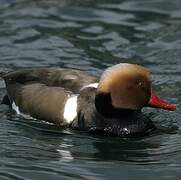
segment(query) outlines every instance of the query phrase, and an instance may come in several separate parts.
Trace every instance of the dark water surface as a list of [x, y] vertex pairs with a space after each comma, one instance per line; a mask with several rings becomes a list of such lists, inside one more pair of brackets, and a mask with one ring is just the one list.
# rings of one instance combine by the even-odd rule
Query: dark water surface
[[[18, 68], [47, 66], [68, 67], [85, 70], [95, 75], [100, 75], [106, 67], [122, 62], [137, 63], [145, 66], [153, 72], [154, 90], [166, 100], [177, 105], [177, 112], [171, 112], [149, 109], [144, 109], [152, 118], [160, 130], [151, 136], [137, 139], [131, 139], [109, 138], [94, 136], [62, 129], [50, 124], [20, 117], [13, 113], [4, 105], [0, 106], [0, 180], [15, 179], [21, 180], [28, 179], [44, 180], [57, 179], [113, 179], [131, 180], [143, 178], [150, 180], [172, 179], [177, 180], [181, 179], [181, 109], [180, 105], [181, 97], [181, 0], [70, 0], [0, 0], [0, 72]], [[0, 99], [2, 99], [5, 89], [3, 82], [0, 78]]]

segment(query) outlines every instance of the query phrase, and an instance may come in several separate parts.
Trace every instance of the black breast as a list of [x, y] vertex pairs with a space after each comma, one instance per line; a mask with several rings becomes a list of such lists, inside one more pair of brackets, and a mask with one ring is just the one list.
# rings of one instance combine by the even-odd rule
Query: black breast
[[[96, 88], [87, 88], [83, 90], [82, 90], [78, 98], [78, 115], [76, 119], [72, 122], [71, 126], [74, 128], [88, 131], [88, 132], [96, 134], [100, 134], [112, 136], [128, 137], [132, 136], [134, 137], [146, 135], [155, 129], [155, 127], [151, 120], [139, 111], [127, 110], [119, 110], [117, 109], [112, 111], [112, 114], [107, 106], [108, 102], [102, 103], [103, 108], [102, 106], [101, 111], [103, 112], [98, 112], [96, 106], [95, 107], [95, 102], [97, 90]], [[105, 106], [105, 110], [104, 112], [104, 108]]]

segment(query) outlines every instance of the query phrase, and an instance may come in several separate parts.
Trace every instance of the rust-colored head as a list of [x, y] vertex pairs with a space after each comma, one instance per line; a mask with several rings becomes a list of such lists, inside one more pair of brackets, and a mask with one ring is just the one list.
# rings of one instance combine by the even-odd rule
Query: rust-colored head
[[[134, 64], [122, 63], [111, 67], [106, 70], [101, 77], [98, 88], [98, 94], [110, 94], [112, 106], [115, 108], [124, 109], [129, 109], [138, 110], [145, 106], [149, 106], [149, 103], [152, 97], [151, 86], [151, 75], [149, 71], [145, 68], [139, 65]], [[158, 108], [164, 108], [162, 107], [158, 106], [160, 107]]]

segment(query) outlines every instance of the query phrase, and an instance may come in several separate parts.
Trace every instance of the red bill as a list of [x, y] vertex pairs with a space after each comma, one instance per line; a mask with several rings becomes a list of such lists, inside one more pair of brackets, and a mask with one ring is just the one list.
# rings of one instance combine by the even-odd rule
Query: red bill
[[150, 100], [148, 104], [149, 107], [159, 108], [167, 110], [174, 111], [176, 110], [176, 106], [172, 104], [170, 104], [161, 99], [157, 96], [152, 94]]

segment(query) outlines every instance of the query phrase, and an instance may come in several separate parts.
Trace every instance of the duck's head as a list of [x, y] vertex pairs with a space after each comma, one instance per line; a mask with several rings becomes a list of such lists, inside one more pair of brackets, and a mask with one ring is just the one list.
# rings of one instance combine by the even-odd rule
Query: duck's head
[[[157, 108], [161, 108], [167, 110], [171, 110], [171, 111], [175, 110], [175, 106], [167, 103], [159, 98], [159, 97], [153, 94], [151, 86], [151, 75], [149, 71], [145, 68], [139, 65], [123, 63], [116, 65], [111, 67], [106, 70], [101, 77], [100, 80], [97, 91], [96, 100], [96, 106], [98, 110], [103, 111], [107, 111], [111, 108], [116, 109], [140, 110], [142, 108], [146, 106]], [[107, 108], [102, 108], [99, 106], [107, 106]]]

